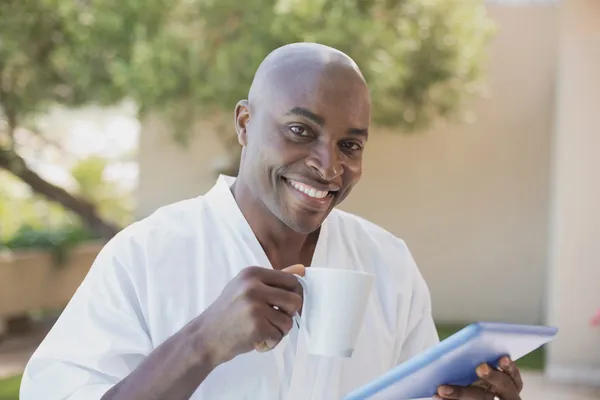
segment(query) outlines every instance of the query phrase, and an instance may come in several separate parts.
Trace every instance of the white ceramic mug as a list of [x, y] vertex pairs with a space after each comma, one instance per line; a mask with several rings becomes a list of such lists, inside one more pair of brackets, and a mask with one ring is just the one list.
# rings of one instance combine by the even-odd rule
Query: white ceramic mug
[[332, 268], [307, 267], [305, 271], [305, 276], [298, 278], [303, 287], [304, 295], [304, 300], [301, 317], [297, 316], [301, 329], [305, 331], [308, 350], [311, 354], [329, 356], [351, 357], [363, 322], [369, 296], [373, 285], [374, 275], [365, 272]]

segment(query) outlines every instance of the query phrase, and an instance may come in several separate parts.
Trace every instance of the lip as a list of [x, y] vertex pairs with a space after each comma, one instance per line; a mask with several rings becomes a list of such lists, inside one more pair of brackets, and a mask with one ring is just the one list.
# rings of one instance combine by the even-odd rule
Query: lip
[[310, 182], [300, 178], [294, 178], [282, 177], [289, 185], [290, 181], [294, 181], [314, 188], [321, 191], [336, 192], [342, 189], [340, 186], [333, 184], [325, 184], [315, 181], [310, 181]]
[[[293, 187], [288, 178], [282, 178], [285, 184], [292, 194], [295, 197], [303, 203], [310, 209], [314, 211], [322, 211], [328, 208], [333, 200], [334, 195], [330, 193], [324, 198], [316, 198], [309, 196]], [[314, 185], [293, 179], [298, 182], [304, 183], [313, 187], [320, 190], [327, 191], [331, 191], [321, 185]]]

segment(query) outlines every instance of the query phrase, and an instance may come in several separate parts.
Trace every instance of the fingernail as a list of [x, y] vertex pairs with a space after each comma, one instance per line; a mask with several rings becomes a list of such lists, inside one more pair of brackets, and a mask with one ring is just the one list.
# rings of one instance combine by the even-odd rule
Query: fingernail
[[501, 359], [500, 365], [503, 367], [509, 367], [511, 361], [509, 357], [508, 356]]
[[267, 352], [273, 349], [278, 343], [279, 342], [269, 339], [268, 339], [261, 342], [255, 344], [255, 350], [258, 352]]
[[453, 388], [444, 385], [439, 387], [439, 393], [443, 396], [445, 396], [452, 395], [453, 391]]
[[489, 374], [490, 373], [490, 369], [488, 365], [487, 364], [483, 364], [478, 367], [478, 375], [481, 376], [485, 376]]

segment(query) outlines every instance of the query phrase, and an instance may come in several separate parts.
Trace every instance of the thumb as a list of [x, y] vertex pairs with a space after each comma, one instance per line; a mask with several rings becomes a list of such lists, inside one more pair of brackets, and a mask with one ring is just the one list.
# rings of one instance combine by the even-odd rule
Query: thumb
[[305, 267], [301, 264], [297, 264], [290, 266], [283, 269], [281, 270], [284, 272], [298, 275], [303, 277], [305, 274]]

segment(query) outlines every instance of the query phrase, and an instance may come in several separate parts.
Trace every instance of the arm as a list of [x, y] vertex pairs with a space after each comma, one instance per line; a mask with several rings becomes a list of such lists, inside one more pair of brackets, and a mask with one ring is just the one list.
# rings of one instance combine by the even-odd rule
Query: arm
[[[236, 276], [225, 288], [217, 300], [206, 310], [155, 350], [130, 374], [107, 392], [101, 400], [159, 399], [180, 400], [189, 399], [214, 368], [238, 355], [256, 349], [264, 352], [263, 342], [268, 346], [275, 346], [292, 327], [292, 316], [301, 307], [302, 297], [296, 291], [301, 287], [293, 274], [304, 275], [302, 266], [293, 266], [282, 271], [270, 270], [259, 267], [249, 267]], [[272, 304], [277, 305], [282, 311], [274, 310]]]
[[26, 367], [21, 386], [20, 399], [27, 400], [49, 399], [90, 400], [99, 399], [114, 385], [140, 364], [152, 350], [152, 341], [146, 325], [146, 316], [144, 312], [145, 274], [145, 259], [134, 251], [130, 226], [114, 237], [100, 252], [83, 281], [51, 330], [33, 354]]
[[107, 244], [101, 251], [84, 280], [52, 329], [27, 364], [21, 386], [20, 398], [24, 400], [55, 399], [83, 400], [114, 399], [184, 399], [189, 397], [216, 365], [206, 345], [199, 336], [201, 319], [189, 324], [171, 338], [155, 349], [146, 323], [145, 307], [146, 301], [146, 263], [138, 245], [134, 244], [132, 235], [126, 229]]
[[103, 396], [101, 400], [140, 399], [189, 399], [198, 387], [218, 364], [210, 350], [210, 346], [197, 336], [201, 330], [202, 318], [193, 321], [166, 341], [150, 354], [134, 371], [112, 388]]
[[[145, 250], [121, 233], [104, 247], [85, 279], [52, 329], [29, 361], [23, 377], [20, 396], [22, 400], [53, 400], [188, 399], [216, 366], [230, 360], [239, 354], [253, 350], [258, 342], [278, 343], [292, 326], [292, 316], [301, 306], [300, 286], [293, 274], [259, 267], [251, 267], [244, 270], [227, 285], [218, 299], [200, 315], [155, 349], [147, 324], [147, 299]], [[292, 266], [290, 272], [303, 274], [303, 270], [298, 272]], [[275, 310], [271, 305], [278, 305], [279, 311]]]

